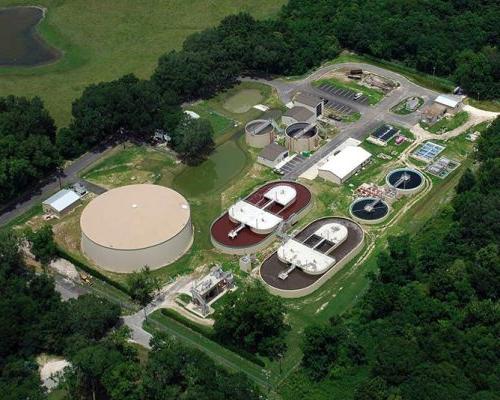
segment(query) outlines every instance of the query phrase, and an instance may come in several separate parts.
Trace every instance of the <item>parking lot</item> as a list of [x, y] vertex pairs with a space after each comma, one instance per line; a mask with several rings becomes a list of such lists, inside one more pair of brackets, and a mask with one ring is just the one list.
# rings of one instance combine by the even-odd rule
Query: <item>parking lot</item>
[[354, 90], [340, 88], [330, 84], [324, 83], [317, 88], [320, 90], [331, 95], [341, 97], [351, 101], [354, 101], [360, 104], [368, 105], [368, 97], [364, 95], [357, 97], [357, 92], [353, 91]]
[[330, 99], [324, 99], [325, 108], [326, 108], [332, 111], [333, 113], [343, 115], [350, 115], [356, 112], [349, 106], [338, 102], [336, 102]]
[[285, 175], [294, 171], [297, 166], [302, 163], [305, 159], [306, 158], [298, 154], [296, 156], [280, 168], [278, 171], [280, 174]]

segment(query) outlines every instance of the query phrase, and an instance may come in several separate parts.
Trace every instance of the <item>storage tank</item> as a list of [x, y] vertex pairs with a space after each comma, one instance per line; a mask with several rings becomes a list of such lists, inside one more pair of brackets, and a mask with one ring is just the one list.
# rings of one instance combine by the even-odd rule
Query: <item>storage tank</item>
[[189, 205], [185, 198], [174, 190], [161, 186], [149, 184], [137, 184], [116, 188], [102, 194], [90, 202], [82, 213], [80, 221], [81, 229], [81, 249], [85, 255], [103, 269], [120, 273], [129, 273], [139, 270], [145, 266], [156, 269], [169, 264], [181, 257], [192, 246], [193, 234]]
[[249, 146], [257, 148], [263, 148], [273, 142], [275, 137], [275, 131], [271, 121], [269, 120], [258, 119], [249, 122], [245, 127], [245, 136], [246, 142]]
[[302, 122], [292, 124], [285, 129], [286, 146], [290, 152], [296, 152], [296, 153], [312, 151], [319, 147], [320, 139], [317, 126]]

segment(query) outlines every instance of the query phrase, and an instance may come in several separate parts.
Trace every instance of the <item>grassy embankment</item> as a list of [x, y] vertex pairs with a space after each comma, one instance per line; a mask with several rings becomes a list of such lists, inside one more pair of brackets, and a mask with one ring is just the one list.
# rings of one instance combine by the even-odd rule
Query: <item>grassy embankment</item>
[[[148, 78], [154, 69], [160, 56], [170, 50], [179, 49], [188, 35], [216, 24], [225, 16], [245, 10], [258, 18], [270, 17], [276, 14], [286, 0], [280, 0], [271, 2], [262, 0], [219, 0], [216, 5], [202, 0], [191, 0], [167, 2], [139, 2], [131, 0], [113, 0], [105, 2], [90, 2], [83, 0], [62, 1], [56, 0], [41, 0], [35, 4], [48, 9], [46, 17], [39, 26], [40, 33], [48, 43], [64, 52], [64, 56], [53, 64], [31, 68], [0, 68], [0, 97], [10, 94], [26, 96], [41, 96], [58, 126], [66, 126], [70, 117], [71, 104], [88, 84], [116, 79], [125, 74], [133, 73], [142, 78]], [[34, 5], [30, 0], [0, 0], [0, 7], [15, 5]]]

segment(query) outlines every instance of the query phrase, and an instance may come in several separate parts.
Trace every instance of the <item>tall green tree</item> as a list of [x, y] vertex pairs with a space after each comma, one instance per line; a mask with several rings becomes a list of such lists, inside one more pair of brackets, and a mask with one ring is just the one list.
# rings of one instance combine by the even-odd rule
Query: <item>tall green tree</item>
[[229, 294], [224, 304], [215, 314], [214, 333], [221, 342], [239, 347], [249, 352], [256, 353], [275, 358], [286, 350], [285, 337], [289, 327], [285, 320], [286, 310], [282, 300], [276, 296], [271, 296], [261, 284], [253, 284], [246, 288]]
[[56, 128], [53, 120], [45, 108], [42, 101], [37, 97], [30, 99], [22, 97], [9, 96], [0, 98], [0, 204], [8, 202], [27, 190], [54, 171], [61, 161], [59, 154], [55, 145], [55, 136]]
[[32, 232], [28, 235], [28, 239], [31, 243], [31, 250], [36, 260], [40, 262], [43, 266], [47, 266], [50, 262], [56, 258], [57, 254], [57, 247], [54, 240], [53, 230], [51, 225], [46, 224], [34, 232]]
[[181, 122], [173, 133], [172, 142], [172, 147], [188, 164], [195, 165], [203, 161], [206, 157], [214, 148], [214, 143], [213, 139], [214, 131], [208, 120], [202, 119], [194, 119], [187, 116]]
[[[145, 266], [138, 272], [134, 272], [127, 277], [127, 281], [129, 288], [129, 292], [132, 299], [143, 308], [147, 306], [153, 299], [154, 293], [160, 289], [159, 285], [159, 281], [151, 272], [149, 267]], [[146, 312], [144, 309], [145, 314], [146, 316]]]

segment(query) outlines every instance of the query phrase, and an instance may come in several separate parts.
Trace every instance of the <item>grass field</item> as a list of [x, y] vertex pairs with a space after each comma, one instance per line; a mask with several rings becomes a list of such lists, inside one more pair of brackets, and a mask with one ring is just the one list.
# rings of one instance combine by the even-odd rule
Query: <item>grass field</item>
[[129, 145], [128, 147], [116, 149], [114, 153], [97, 164], [85, 173], [85, 178], [97, 184], [108, 188], [112, 188], [134, 183], [156, 183], [171, 173], [175, 163], [173, 156], [162, 151], [152, 149], [148, 147]]
[[[275, 15], [286, 1], [246, 0], [218, 0], [214, 2], [199, 0], [150, 1], [144, 2], [129, 0], [89, 1], [83, 0], [40, 0], [36, 4], [48, 8], [46, 19], [40, 24], [40, 32], [47, 41], [64, 52], [63, 58], [54, 64], [32, 68], [0, 68], [0, 96], [11, 94], [27, 96], [41, 96], [59, 126], [66, 125], [70, 118], [71, 102], [78, 97], [86, 86], [92, 83], [112, 80], [128, 73], [134, 73], [142, 78], [150, 77], [160, 55], [171, 50], [180, 48], [185, 38], [192, 33], [216, 24], [225, 16], [242, 11], [247, 11], [259, 18]], [[15, 5], [34, 5], [30, 0], [0, 0], [0, 7]]]
[[436, 134], [441, 134], [453, 130], [466, 123], [469, 119], [469, 115], [466, 111], [462, 111], [451, 117], [447, 117], [443, 118], [431, 126], [421, 123], [422, 126], [430, 132]]

